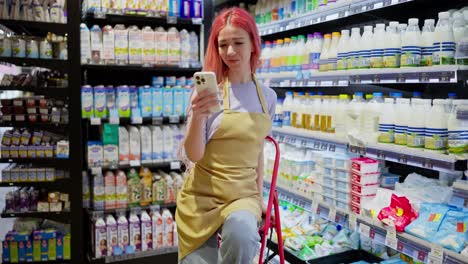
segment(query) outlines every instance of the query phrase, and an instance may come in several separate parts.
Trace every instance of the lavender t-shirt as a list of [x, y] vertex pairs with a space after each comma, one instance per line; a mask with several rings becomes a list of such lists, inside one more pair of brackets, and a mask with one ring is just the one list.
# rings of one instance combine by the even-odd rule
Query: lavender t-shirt
[[[255, 83], [252, 81], [244, 84], [231, 84], [229, 89], [230, 95], [229, 97], [230, 101], [230, 109], [234, 112], [241, 112], [262, 113], [263, 111], [256, 88]], [[204, 132], [205, 136], [205, 144], [211, 139], [219, 126], [223, 115], [222, 110], [220, 112], [213, 114], [208, 118]], [[274, 117], [277, 97], [276, 92], [271, 88], [261, 84], [262, 93], [268, 108], [269, 113], [272, 121]]]

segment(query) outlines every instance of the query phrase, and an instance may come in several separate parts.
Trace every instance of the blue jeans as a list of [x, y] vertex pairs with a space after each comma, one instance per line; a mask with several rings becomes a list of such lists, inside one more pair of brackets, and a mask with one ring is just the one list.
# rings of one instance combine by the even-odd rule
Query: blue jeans
[[178, 264], [251, 264], [258, 251], [260, 238], [258, 231], [257, 220], [256, 216], [249, 211], [241, 210], [242, 211], [237, 211], [228, 216], [223, 225], [221, 234], [222, 238], [219, 250], [218, 251], [217, 232], [211, 237], [200, 247], [182, 259]]

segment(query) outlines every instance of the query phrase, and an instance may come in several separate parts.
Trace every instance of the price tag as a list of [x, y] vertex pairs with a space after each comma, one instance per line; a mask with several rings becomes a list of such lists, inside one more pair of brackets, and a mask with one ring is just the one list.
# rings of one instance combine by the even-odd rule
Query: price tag
[[422, 167], [430, 169], [433, 169], [434, 164], [433, 164], [432, 160], [428, 159], [424, 159], [422, 162]]
[[443, 254], [443, 249], [441, 246], [434, 244], [431, 248], [431, 250], [428, 256], [429, 261], [427, 262], [430, 264], [442, 264], [443, 262], [443, 258], [444, 252]]
[[136, 116], [131, 118], [131, 123], [134, 124], [142, 124], [143, 122], [143, 120], [141, 116]]
[[328, 219], [331, 221], [336, 222], [336, 209], [332, 207], [330, 207], [329, 210]]
[[163, 117], [153, 117], [152, 120], [152, 125], [156, 125], [158, 126], [163, 124]]
[[317, 82], [311, 81], [307, 81], [307, 84], [305, 84], [309, 87], [311, 87], [315, 86], [315, 83]]
[[388, 6], [392, 4], [392, 1], [390, 0], [384, 0], [383, 5], [384, 7]]
[[181, 168], [181, 162], [179, 161], [174, 161], [170, 162], [170, 169], [173, 170], [177, 170]]
[[202, 23], [202, 18], [192, 18], [192, 23], [195, 25], [201, 25]]
[[386, 229], [387, 231], [385, 241], [385, 245], [386, 245], [393, 249], [396, 249], [398, 244], [398, 240], [397, 239], [395, 227], [389, 226], [387, 226]]
[[120, 123], [120, 118], [118, 117], [110, 117], [109, 120], [109, 124], [114, 124], [119, 125]]
[[359, 233], [367, 237], [370, 237], [370, 232], [371, 230], [369, 226], [365, 224], [361, 223], [359, 225]]
[[106, 13], [101, 10], [95, 10], [94, 13], [94, 18], [99, 19], [105, 19], [106, 17]]
[[167, 24], [177, 24], [177, 17], [173, 16], [169, 16], [168, 14], [167, 19]]
[[378, 151], [377, 154], [377, 158], [380, 159], [385, 159], [386, 157], [385, 153], [382, 151]]
[[102, 174], [102, 168], [100, 167], [92, 167], [91, 170], [91, 174], [96, 175]]
[[94, 118], [94, 117], [90, 119], [91, 126], [92, 125], [101, 125], [101, 119], [99, 118]]
[[407, 161], [407, 156], [405, 155], [400, 155], [398, 158], [398, 162], [400, 163], [407, 164], [408, 160]]
[[328, 150], [332, 152], [335, 152], [336, 150], [336, 145], [331, 144], [330, 143], [329, 148]]
[[141, 166], [141, 161], [139, 160], [130, 160], [130, 166], [132, 167], [136, 167]]
[[353, 212], [351, 212], [348, 217], [348, 223], [349, 229], [353, 231], [356, 230], [357, 222], [357, 215]]
[[180, 121], [180, 116], [176, 115], [172, 116], [169, 116], [169, 123], [179, 123]]

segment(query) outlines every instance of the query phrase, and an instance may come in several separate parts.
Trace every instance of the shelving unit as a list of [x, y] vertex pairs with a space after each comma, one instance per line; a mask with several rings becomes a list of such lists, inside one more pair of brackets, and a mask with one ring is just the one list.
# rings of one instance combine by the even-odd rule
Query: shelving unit
[[49, 219], [57, 221], [71, 223], [71, 213], [66, 211], [61, 211], [63, 212], [36, 212], [12, 213], [2, 212], [1, 215], [2, 218], [34, 218]]
[[61, 23], [40, 22], [34, 21], [11, 20], [9, 19], [0, 19], [0, 24], [6, 26], [11, 30], [15, 32], [23, 32], [34, 35], [38, 35], [39, 34], [44, 35], [50, 32], [63, 35], [68, 32], [67, 24]]
[[[19, 264], [32, 263], [50, 264], [68, 264], [73, 262], [70, 260], [56, 260], [54, 261], [48, 261], [32, 262], [14, 262], [14, 264]], [[13, 264], [12, 262], [2, 262], [5, 264]]]
[[95, 259], [88, 257], [90, 263], [98, 264], [105, 263], [117, 263], [128, 264], [135, 263], [136, 260], [138, 263], [147, 264], [155, 263], [154, 262], [155, 259], [164, 263], [175, 263], [177, 260], [177, 254], [178, 250], [177, 247], [171, 247], [169, 248], [165, 248], [149, 251], [144, 252], [140, 252], [133, 254], [124, 255], [107, 257], [99, 259]]
[[41, 188], [56, 189], [62, 190], [65, 189], [69, 189], [67, 185], [65, 184], [70, 180], [66, 179], [57, 179], [59, 180], [52, 181], [32, 182], [0, 182], [0, 187], [33, 187], [41, 189]]
[[16, 90], [19, 91], [28, 92], [32, 92], [37, 94], [55, 98], [65, 98], [69, 97], [69, 92], [68, 88], [43, 87], [27, 86], [0, 86], [0, 91]]
[[17, 65], [20, 66], [35, 66], [40, 67], [68, 72], [69, 72], [70, 68], [69, 65], [70, 67], [69, 61], [65, 60], [53, 59], [36, 59], [26, 58], [4, 57], [0, 57], [0, 62], [4, 62]]

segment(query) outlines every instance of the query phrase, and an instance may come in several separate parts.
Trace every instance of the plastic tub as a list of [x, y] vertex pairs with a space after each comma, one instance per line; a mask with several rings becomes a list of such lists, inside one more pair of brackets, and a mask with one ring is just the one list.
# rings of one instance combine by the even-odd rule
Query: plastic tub
[[349, 179], [349, 176], [350, 172], [348, 170], [334, 169], [334, 174], [335, 178], [339, 179], [343, 179], [343, 180], [347, 178], [348, 177]]
[[335, 205], [335, 198], [330, 196], [324, 195], [323, 196], [323, 201], [328, 204], [332, 206]]
[[335, 188], [335, 179], [330, 177], [323, 177], [323, 185], [329, 186]]
[[371, 195], [376, 194], [379, 184], [367, 185], [363, 185], [352, 183], [351, 185], [352, 191], [360, 195]]
[[350, 206], [350, 203], [343, 201], [337, 199], [336, 202], [336, 207], [343, 210], [348, 211]]
[[335, 188], [336, 190], [350, 192], [351, 190], [351, 186], [350, 182], [347, 181], [335, 180]]
[[342, 201], [345, 201], [349, 203], [351, 202], [351, 199], [350, 192], [346, 191], [341, 191], [337, 190], [336, 189], [335, 194], [336, 199], [338, 199]]
[[378, 168], [379, 164], [377, 160], [372, 159], [368, 158], [353, 158], [352, 161], [352, 170], [361, 173], [366, 173], [379, 172]]
[[375, 194], [371, 195], [363, 195], [353, 192], [351, 192], [351, 199], [352, 203], [356, 204], [357, 205], [362, 206], [370, 201], [376, 197], [376, 195]]
[[402, 176], [396, 174], [386, 173], [387, 174], [383, 174], [381, 178], [381, 187], [387, 188], [394, 189], [396, 183], [399, 182], [399, 178]]
[[335, 197], [335, 190], [334, 188], [329, 186], [323, 185], [323, 194], [330, 197]]
[[331, 168], [323, 167], [323, 171], [322, 169], [323, 173], [322, 172], [323, 176], [324, 177], [329, 177], [333, 178], [334, 177], [333, 173], [333, 169]]
[[330, 168], [333, 167], [334, 162], [333, 164], [334, 158], [331, 156], [322, 156], [321, 162], [322, 164], [322, 166]]
[[363, 173], [363, 174], [353, 171], [351, 175], [351, 182], [354, 183], [364, 185], [374, 184], [378, 184], [379, 183], [379, 179], [380, 173]]
[[346, 170], [350, 170], [351, 168], [351, 161], [349, 157], [343, 156], [344, 157], [337, 156], [339, 157], [335, 157], [334, 162], [334, 168], [339, 169]]

